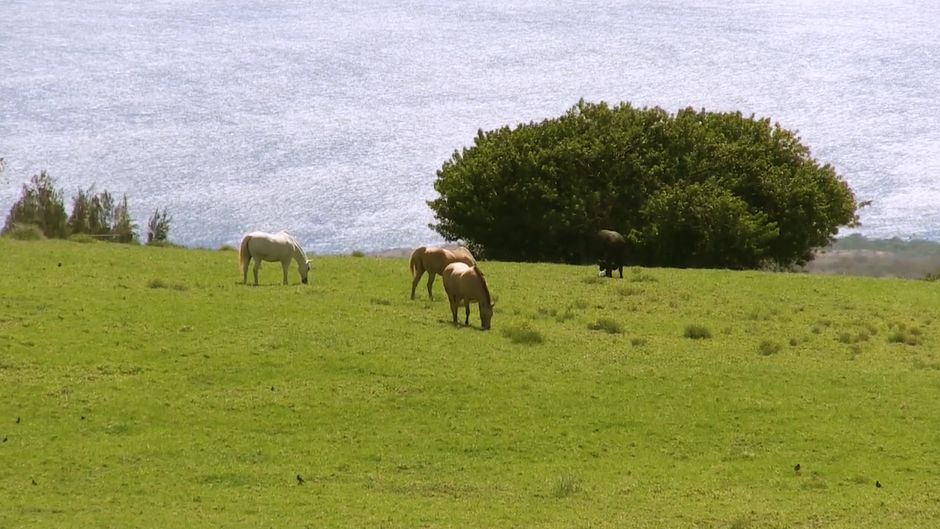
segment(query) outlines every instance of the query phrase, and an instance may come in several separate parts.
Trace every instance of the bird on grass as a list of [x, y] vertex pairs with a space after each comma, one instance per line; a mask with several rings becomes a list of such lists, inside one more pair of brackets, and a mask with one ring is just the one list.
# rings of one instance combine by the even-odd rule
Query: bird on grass
[[301, 476], [302, 475], [298, 474], [296, 476], [297, 483], [298, 485], [302, 485], [305, 481]]
[[799, 473], [801, 469], [801, 466], [798, 462], [794, 467], [794, 471], [797, 473]]
[[876, 488], [882, 488], [882, 485], [879, 480], [878, 482], [877, 479], [875, 484]]

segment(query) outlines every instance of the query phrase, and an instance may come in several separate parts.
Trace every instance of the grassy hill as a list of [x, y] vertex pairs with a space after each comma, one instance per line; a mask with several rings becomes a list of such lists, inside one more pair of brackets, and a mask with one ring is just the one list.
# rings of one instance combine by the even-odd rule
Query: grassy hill
[[699, 270], [631, 269], [623, 280], [598, 278], [593, 267], [483, 262], [497, 301], [492, 332], [481, 332], [475, 306], [469, 327], [453, 328], [439, 279], [433, 300], [412, 300], [405, 258], [313, 257], [310, 285], [301, 285], [292, 265], [290, 286], [282, 287], [278, 265], [264, 264], [261, 287], [242, 286], [234, 252], [0, 239], [0, 439], [0, 527], [735, 527], [927, 527], [940, 525], [940, 321], [940, 294], [933, 283], [888, 279]]

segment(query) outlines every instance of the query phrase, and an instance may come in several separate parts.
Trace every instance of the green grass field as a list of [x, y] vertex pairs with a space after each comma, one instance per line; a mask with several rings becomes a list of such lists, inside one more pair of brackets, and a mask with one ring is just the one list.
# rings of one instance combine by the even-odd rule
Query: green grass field
[[281, 286], [279, 265], [264, 264], [259, 288], [241, 285], [234, 252], [46, 241], [0, 241], [0, 527], [202, 527], [589, 528], [605, 527], [746, 528], [919, 528], [940, 526], [940, 296], [934, 282], [703, 270], [629, 269], [622, 280], [597, 278], [595, 267], [482, 262], [496, 300], [492, 331], [481, 332], [475, 305], [469, 327], [453, 328], [440, 279], [429, 302], [421, 284], [413, 302], [406, 259], [312, 256], [311, 285], [301, 285], [292, 264], [290, 286]]

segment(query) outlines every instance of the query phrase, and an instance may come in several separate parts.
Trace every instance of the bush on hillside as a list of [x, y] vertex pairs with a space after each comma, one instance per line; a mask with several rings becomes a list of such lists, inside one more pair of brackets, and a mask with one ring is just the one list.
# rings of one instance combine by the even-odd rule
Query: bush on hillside
[[73, 199], [72, 211], [68, 221], [70, 233], [75, 234], [87, 234], [94, 237], [110, 237], [115, 208], [114, 200], [110, 193], [106, 191], [97, 194], [90, 188], [86, 190], [79, 190], [77, 195]]
[[137, 228], [137, 224], [133, 222], [130, 216], [126, 193], [122, 199], [115, 207], [113, 211], [113, 223], [111, 229], [112, 241], [122, 243], [133, 243], [138, 241]]
[[169, 216], [166, 208], [161, 212], [158, 208], [153, 214], [148, 221], [147, 240], [147, 245], [157, 245], [164, 244], [167, 240], [172, 218]]
[[32, 224], [15, 223], [10, 228], [5, 230], [3, 234], [5, 236], [17, 240], [27, 241], [42, 240], [46, 238], [39, 226]]
[[770, 263], [784, 267], [808, 261], [814, 248], [828, 245], [840, 226], [855, 224], [857, 206], [853, 193], [831, 166], [819, 164], [795, 134], [766, 119], [745, 118], [739, 113], [716, 113], [686, 109], [672, 115], [659, 108], [637, 109], [626, 103], [615, 107], [581, 101], [561, 117], [487, 132], [479, 131], [472, 146], [457, 152], [440, 168], [434, 185], [440, 196], [428, 202], [438, 221], [432, 227], [448, 240], [462, 240], [482, 256], [503, 260], [585, 262], [591, 258], [590, 237], [601, 228], [616, 229], [627, 237], [631, 262], [645, 265], [750, 268]]
[[7, 234], [17, 225], [33, 225], [38, 227], [45, 237], [60, 238], [65, 237], [67, 233], [67, 219], [61, 191], [56, 189], [54, 180], [45, 170], [38, 175], [34, 175], [28, 184], [23, 185], [21, 197], [11, 208], [5, 221], [2, 233]]

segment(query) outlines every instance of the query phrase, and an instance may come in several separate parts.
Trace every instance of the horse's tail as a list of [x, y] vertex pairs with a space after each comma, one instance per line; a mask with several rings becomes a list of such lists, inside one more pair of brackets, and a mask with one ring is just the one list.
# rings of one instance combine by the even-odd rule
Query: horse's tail
[[425, 252], [426, 247], [422, 246], [415, 249], [412, 254], [410, 261], [410, 269], [412, 277], [416, 277], [419, 273], [423, 272], [423, 268], [422, 259]]
[[251, 238], [249, 235], [243, 237], [240, 245], [239, 254], [239, 269], [243, 274], [246, 273], [247, 266], [250, 259], [248, 245]]

